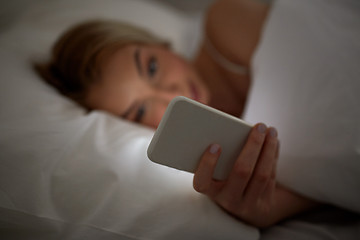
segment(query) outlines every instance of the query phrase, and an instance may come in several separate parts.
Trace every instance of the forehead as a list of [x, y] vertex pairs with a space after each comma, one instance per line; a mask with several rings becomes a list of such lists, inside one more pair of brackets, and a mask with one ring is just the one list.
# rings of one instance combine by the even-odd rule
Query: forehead
[[104, 83], [104, 80], [111, 79], [112, 79], [114, 74], [126, 75], [129, 71], [130, 70], [136, 70], [131, 68], [135, 67], [134, 66], [133, 61], [134, 61], [133, 57], [135, 50], [138, 47], [135, 45], [127, 45], [117, 50], [113, 53], [109, 55], [109, 56], [104, 62], [102, 65], [101, 72], [101, 76], [100, 83]]
[[139, 77], [136, 68], [134, 61], [134, 53], [137, 47], [136, 45], [128, 45], [116, 51], [108, 57], [108, 58], [103, 64], [100, 78], [97, 83], [90, 87], [88, 95], [88, 101], [91, 108], [106, 110], [119, 115], [132, 101], [133, 93], [132, 89], [137, 86], [135, 86]]

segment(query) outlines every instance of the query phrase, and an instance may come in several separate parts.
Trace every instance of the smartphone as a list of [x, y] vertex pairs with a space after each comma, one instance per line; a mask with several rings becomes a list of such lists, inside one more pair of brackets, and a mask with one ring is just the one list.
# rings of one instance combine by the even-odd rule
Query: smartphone
[[222, 151], [217, 163], [213, 177], [214, 179], [221, 180], [226, 179], [230, 172], [249, 135], [252, 125], [238, 118], [198, 102], [182, 96], [174, 98], [169, 104], [149, 145], [147, 151], [148, 158], [152, 161], [170, 167], [189, 172], [194, 173], [202, 155], [209, 145], [213, 143], [221, 145]]

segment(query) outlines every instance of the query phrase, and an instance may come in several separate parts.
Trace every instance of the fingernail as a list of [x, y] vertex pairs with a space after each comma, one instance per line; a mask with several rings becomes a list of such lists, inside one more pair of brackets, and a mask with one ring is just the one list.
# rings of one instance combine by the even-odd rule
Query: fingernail
[[273, 137], [277, 137], [278, 133], [277, 135], [277, 130], [275, 128], [271, 127], [269, 131], [270, 136]]
[[261, 134], [265, 133], [267, 128], [266, 125], [261, 123], [261, 125], [260, 123], [257, 127], [258, 132], [263, 133]]
[[209, 151], [211, 154], [215, 154], [219, 151], [220, 147], [218, 144], [212, 144], [210, 147]]

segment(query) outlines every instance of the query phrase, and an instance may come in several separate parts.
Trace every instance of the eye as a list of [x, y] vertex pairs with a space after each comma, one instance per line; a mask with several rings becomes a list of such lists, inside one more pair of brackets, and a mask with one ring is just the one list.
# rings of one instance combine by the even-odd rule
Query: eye
[[135, 120], [133, 121], [137, 122], [141, 122], [142, 119], [145, 113], [145, 106], [143, 103], [138, 109], [136, 113]]
[[153, 77], [156, 73], [158, 69], [158, 63], [156, 58], [155, 57], [151, 57], [148, 62], [148, 67], [147, 65], [148, 69], [147, 68], [148, 72], [149, 77]]

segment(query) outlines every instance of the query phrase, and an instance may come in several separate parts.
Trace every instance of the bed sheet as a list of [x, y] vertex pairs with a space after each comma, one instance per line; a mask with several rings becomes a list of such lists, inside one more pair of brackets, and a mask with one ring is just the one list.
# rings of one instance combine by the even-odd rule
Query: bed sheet
[[[211, 201], [193, 192], [190, 175], [153, 164], [146, 158], [145, 152], [153, 131], [128, 122], [124, 122], [102, 112], [97, 112], [87, 115], [77, 106], [71, 102], [55, 94], [49, 87], [44, 85], [30, 69], [29, 64], [35, 53], [43, 53], [47, 51], [50, 43], [55, 39], [60, 29], [71, 23], [74, 11], [69, 11], [66, 19], [59, 20], [60, 12], [55, 13], [52, 21], [44, 22], [44, 15], [48, 16], [52, 13], [39, 9], [24, 18], [23, 23], [3, 34], [0, 40], [1, 73], [0, 107], [1, 111], [0, 164], [0, 216], [1, 236], [22, 239], [29, 239], [27, 234], [31, 233], [34, 239], [58, 239], [60, 233], [64, 239], [167, 239], [175, 235], [179, 238], [194, 239], [201, 237], [195, 233], [198, 228], [209, 239], [259, 239], [258, 230], [231, 218], [215, 206]], [[267, 49], [282, 45], [280, 39], [268, 40], [275, 19], [283, 23], [290, 24], [295, 15], [290, 13], [305, 8], [307, 13], [319, 14], [323, 8], [319, 9], [322, 5], [337, 6], [344, 13], [353, 12], [345, 20], [338, 17], [338, 11], [334, 16], [335, 25], [327, 25], [326, 18], [320, 19], [327, 29], [340, 29], [356, 36], [358, 5], [355, 1], [300, 1], [276, 1], [260, 47], [254, 61], [255, 90], [261, 95], [267, 90], [257, 90], [258, 79], [277, 78], [274, 69], [284, 73], [284, 66], [273, 66], [278, 53], [267, 55]], [[336, 209], [325, 209], [318, 212], [292, 219], [262, 232], [262, 239], [357, 239], [359, 235], [359, 215]], [[174, 37], [176, 51], [186, 51], [188, 42], [181, 37], [188, 27], [176, 21], [169, 20], [169, 24], [174, 24], [179, 28], [175, 31], [166, 27], [169, 38]], [[103, 1], [99, 9], [91, 9], [91, 4], [97, 1], [88, 1], [85, 9], [80, 1], [74, 1], [79, 14], [75, 19], [93, 15], [96, 11], [107, 8], [105, 2], [120, 5], [114, 1]], [[300, 186], [287, 181], [283, 175], [283, 180], [301, 192]], [[123, 201], [131, 202], [128, 208], [117, 207]], [[107, 10], [114, 18], [117, 14], [116, 7]], [[65, 1], [58, 6], [63, 7], [73, 1]], [[353, 48], [350, 56], [359, 56]], [[349, 37], [350, 44], [359, 44]], [[145, 197], [139, 188], [148, 191]], [[14, 231], [20, 224], [23, 231]], [[349, 68], [353, 66], [360, 61], [351, 62]], [[339, 219], [340, 223], [325, 220]], [[341, 24], [350, 19], [345, 28]], [[132, 158], [131, 162], [118, 160]], [[124, 230], [122, 235], [118, 234], [119, 229]], [[171, 216], [172, 212], [177, 212], [176, 216]], [[70, 194], [64, 196], [64, 191]], [[172, 207], [167, 204], [170, 200]]]
[[360, 233], [360, 218], [358, 214], [341, 209], [329, 206], [325, 206], [314, 211], [304, 213], [292, 219], [280, 223], [268, 229], [261, 231], [261, 235], [260, 240], [286, 240], [288, 239], [295, 240], [355, 240], [359, 239]]
[[31, 8], [10, 28], [1, 33], [0, 40], [0, 222], [0, 239], [133, 239], [141, 240], [162, 239], [233, 239], [256, 240], [259, 236], [258, 229], [241, 222], [228, 215], [206, 197], [196, 192], [192, 186], [192, 175], [153, 163], [146, 157], [146, 150], [154, 131], [138, 124], [127, 121], [101, 111], [87, 112], [76, 104], [60, 95], [37, 76], [31, 67], [31, 63], [47, 56], [50, 47], [61, 32], [71, 25], [83, 20], [97, 18], [106, 18], [129, 21], [152, 30], [157, 34], [172, 41], [174, 50], [186, 54], [188, 46], [189, 19], [175, 10], [146, 0], [60, 0], [58, 1], [45, 1]]
[[278, 179], [284, 185], [307, 197], [335, 206], [339, 209], [328, 209], [289, 220], [263, 232], [263, 239], [359, 239], [360, 224], [360, 106], [360, 2], [355, 0], [275, 0], [260, 42], [252, 63], [254, 80], [244, 119], [253, 122], [262, 121], [277, 128], [281, 142], [280, 157], [278, 164]]

